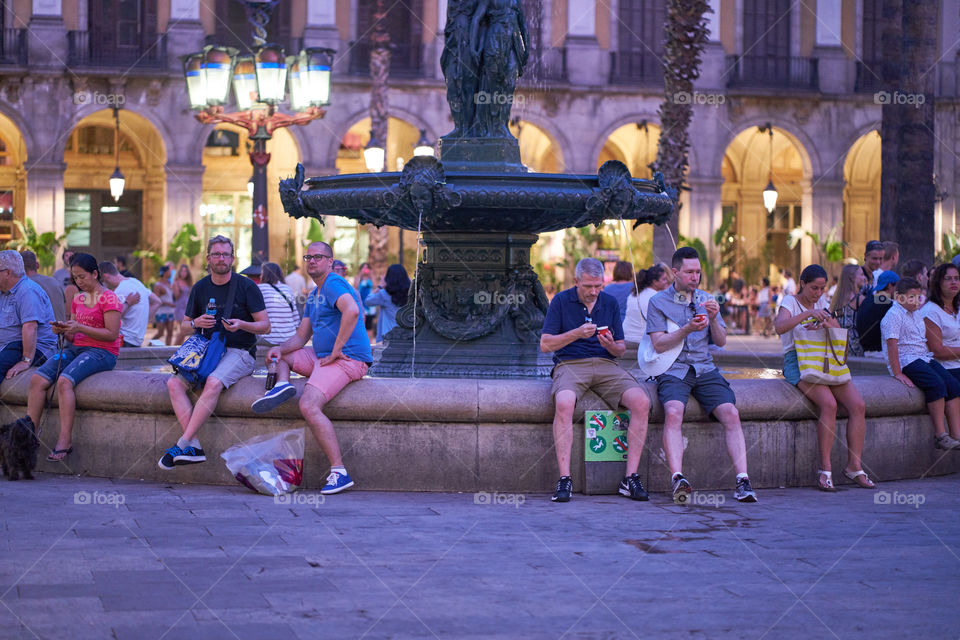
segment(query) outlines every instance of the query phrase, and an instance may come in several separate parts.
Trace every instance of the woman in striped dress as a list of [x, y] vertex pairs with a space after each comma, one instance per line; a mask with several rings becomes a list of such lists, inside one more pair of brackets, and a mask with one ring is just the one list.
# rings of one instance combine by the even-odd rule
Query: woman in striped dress
[[297, 308], [297, 300], [291, 288], [285, 284], [281, 268], [275, 263], [270, 262], [262, 265], [260, 282], [258, 286], [263, 296], [271, 328], [271, 332], [261, 338], [263, 343], [273, 346], [279, 345], [289, 338], [293, 336], [300, 322], [300, 318]]

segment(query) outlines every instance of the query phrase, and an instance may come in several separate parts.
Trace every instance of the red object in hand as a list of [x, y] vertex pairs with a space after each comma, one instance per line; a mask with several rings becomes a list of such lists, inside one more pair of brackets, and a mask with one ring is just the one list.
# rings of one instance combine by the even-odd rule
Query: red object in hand
[[608, 327], [606, 326], [602, 326], [604, 327], [598, 327], [597, 331], [599, 335], [600, 334], [605, 334], [607, 337], [612, 338], [612, 333]]

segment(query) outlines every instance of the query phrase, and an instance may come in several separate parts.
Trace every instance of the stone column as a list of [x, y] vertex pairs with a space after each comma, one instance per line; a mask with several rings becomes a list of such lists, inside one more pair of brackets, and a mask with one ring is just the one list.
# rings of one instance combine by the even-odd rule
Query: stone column
[[64, 232], [64, 174], [66, 167], [65, 163], [30, 164], [27, 174], [26, 218], [32, 220], [39, 233], [53, 231], [59, 236]]
[[193, 223], [196, 227], [199, 234], [203, 237], [203, 222], [200, 216], [200, 206], [202, 199], [203, 183], [202, 179], [205, 168], [203, 165], [168, 165], [166, 167], [166, 203], [162, 228], [164, 249], [169, 242], [175, 232], [185, 223]]
[[204, 29], [199, 17], [199, 0], [170, 0], [170, 17], [167, 29], [167, 43], [168, 51], [174, 55], [169, 55], [169, 68], [182, 73], [182, 64], [179, 58], [180, 55], [201, 50], [204, 45]]
[[691, 189], [688, 195], [688, 202], [684, 207], [687, 211], [687, 228], [680, 227], [680, 232], [688, 236], [701, 239], [707, 248], [712, 261], [716, 261], [719, 256], [715, 255], [715, 249], [712, 244], [713, 231], [722, 223], [722, 192], [723, 178], [719, 176], [691, 176], [687, 179]]
[[581, 85], [596, 85], [598, 80], [598, 70], [607, 67], [605, 54], [600, 49], [596, 34], [596, 0], [567, 0], [567, 35], [565, 41], [566, 54], [568, 62], [567, 70], [570, 83]]
[[66, 29], [62, 13], [61, 0], [32, 0], [32, 13], [27, 32], [28, 46], [28, 57], [31, 68], [55, 67], [61, 70], [67, 57], [67, 40]]
[[[843, 230], [840, 226], [843, 222], [843, 201], [844, 181], [830, 178], [813, 179], [812, 190], [812, 211], [808, 214], [804, 201], [803, 222], [803, 227], [817, 234], [823, 242], [832, 228], [837, 228], [837, 240], [843, 240]], [[820, 254], [811, 242], [805, 243], [802, 250], [802, 257], [804, 265], [821, 260]]]
[[307, 0], [307, 18], [303, 38], [305, 47], [325, 47], [337, 50], [343, 53], [339, 33], [336, 22], [336, 0]]

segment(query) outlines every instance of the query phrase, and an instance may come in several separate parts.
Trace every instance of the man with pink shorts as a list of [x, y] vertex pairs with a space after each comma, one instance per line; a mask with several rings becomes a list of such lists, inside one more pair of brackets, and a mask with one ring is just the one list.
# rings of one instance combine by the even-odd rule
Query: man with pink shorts
[[[338, 493], [355, 485], [344, 466], [333, 424], [323, 412], [324, 406], [349, 383], [363, 377], [372, 362], [371, 346], [361, 318], [362, 304], [359, 293], [342, 277], [332, 271], [333, 253], [331, 247], [322, 241], [310, 244], [304, 257], [307, 273], [317, 285], [308, 297], [303, 318], [294, 336], [267, 352], [266, 360], [277, 362], [277, 382], [274, 388], [252, 403], [253, 412], [265, 413], [296, 396], [296, 389], [289, 383], [290, 369], [308, 378], [298, 406], [331, 465], [326, 485], [320, 490], [322, 494]], [[312, 348], [303, 348], [313, 336]]]

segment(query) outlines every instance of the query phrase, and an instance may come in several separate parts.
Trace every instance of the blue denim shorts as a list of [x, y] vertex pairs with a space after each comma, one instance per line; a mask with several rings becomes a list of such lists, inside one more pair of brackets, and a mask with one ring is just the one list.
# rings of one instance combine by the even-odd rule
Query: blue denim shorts
[[35, 373], [52, 382], [56, 382], [58, 365], [60, 369], [60, 375], [68, 379], [76, 386], [80, 382], [93, 374], [114, 369], [117, 362], [117, 357], [104, 349], [93, 347], [81, 347], [71, 346], [64, 349], [60, 355], [56, 354], [45, 362]]
[[783, 361], [784, 359], [782, 372], [785, 380], [796, 387], [801, 380], [801, 377], [799, 367], [797, 351], [793, 349], [783, 354]]

